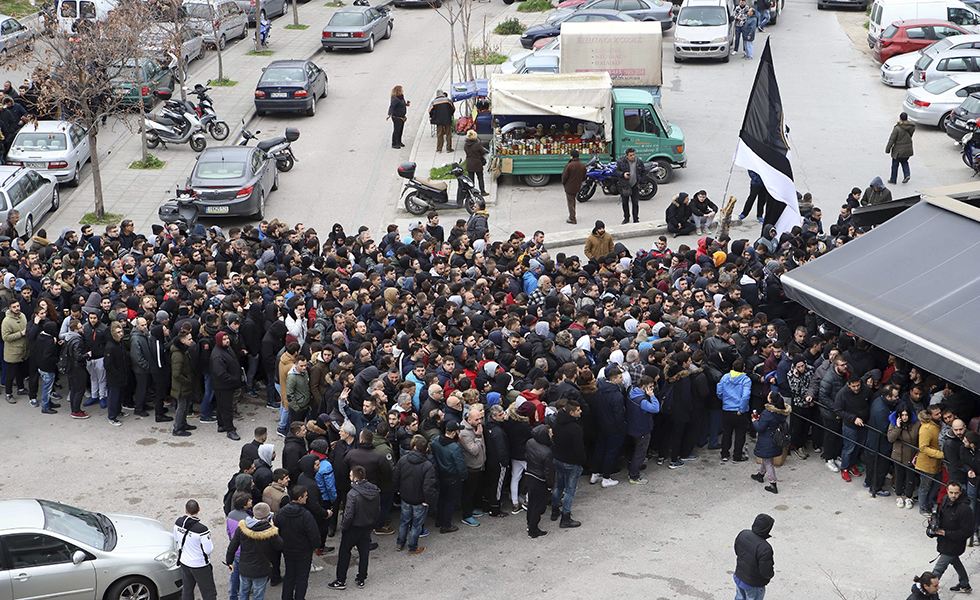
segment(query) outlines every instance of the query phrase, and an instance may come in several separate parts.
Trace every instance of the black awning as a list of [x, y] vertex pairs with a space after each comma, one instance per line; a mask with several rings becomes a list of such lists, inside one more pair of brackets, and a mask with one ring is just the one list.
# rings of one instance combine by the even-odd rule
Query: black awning
[[844, 329], [946, 380], [980, 394], [980, 210], [957, 201], [943, 198], [921, 201], [870, 232], [827, 254], [782, 276], [782, 282], [789, 297]]

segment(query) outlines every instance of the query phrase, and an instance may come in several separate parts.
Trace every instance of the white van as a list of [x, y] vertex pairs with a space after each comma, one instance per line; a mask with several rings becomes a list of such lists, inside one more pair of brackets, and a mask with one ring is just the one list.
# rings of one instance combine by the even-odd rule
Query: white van
[[83, 19], [93, 23], [105, 18], [108, 13], [118, 5], [118, 0], [57, 0], [55, 11], [58, 28], [65, 32], [72, 32], [78, 20]]
[[974, 33], [980, 33], [980, 11], [972, 4], [967, 4], [959, 0], [875, 0], [871, 8], [868, 38], [869, 46], [873, 48], [883, 30], [896, 21], [916, 19], [930, 19], [945, 20]]
[[724, 63], [729, 61], [734, 34], [734, 23], [732, 7], [728, 0], [684, 0], [677, 16], [677, 26], [674, 33], [674, 60], [679, 63], [688, 58], [720, 58]]

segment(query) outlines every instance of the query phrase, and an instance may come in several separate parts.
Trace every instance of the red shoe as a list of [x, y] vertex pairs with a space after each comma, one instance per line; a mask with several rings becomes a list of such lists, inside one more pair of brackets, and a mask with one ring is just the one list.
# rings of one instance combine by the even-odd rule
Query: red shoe
[[851, 467], [850, 472], [853, 476], [858, 477], [859, 477], [863, 474], [855, 467]]
[[77, 412], [73, 412], [70, 414], [71, 418], [76, 419], [87, 419], [91, 416], [89, 415], [83, 411], [79, 411]]
[[848, 470], [842, 470], [841, 472], [841, 476], [844, 481], [849, 482], [851, 481], [851, 475]]

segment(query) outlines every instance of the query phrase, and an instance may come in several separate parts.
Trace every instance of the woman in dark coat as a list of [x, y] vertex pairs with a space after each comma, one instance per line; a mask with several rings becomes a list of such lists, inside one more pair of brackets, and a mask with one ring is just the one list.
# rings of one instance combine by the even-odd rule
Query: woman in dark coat
[[781, 395], [775, 391], [771, 391], [765, 409], [759, 418], [752, 423], [758, 434], [754, 455], [762, 460], [759, 471], [751, 477], [761, 483], [767, 473], [770, 484], [764, 488], [774, 494], [778, 493], [776, 474], [773, 459], [782, 454], [783, 448], [776, 445], [773, 439], [773, 431], [788, 418], [792, 411], [791, 407], [785, 403]]
[[407, 108], [411, 103], [405, 100], [402, 86], [395, 86], [392, 90], [387, 119], [391, 119], [393, 124], [392, 143], [392, 148], [399, 149], [404, 147], [402, 140], [402, 135], [407, 117]]
[[472, 181], [478, 181], [481, 194], [486, 196], [483, 171], [484, 171], [484, 157], [488, 152], [479, 141], [476, 130], [469, 130], [466, 135], [466, 140], [464, 144], [465, 162], [465, 167]]

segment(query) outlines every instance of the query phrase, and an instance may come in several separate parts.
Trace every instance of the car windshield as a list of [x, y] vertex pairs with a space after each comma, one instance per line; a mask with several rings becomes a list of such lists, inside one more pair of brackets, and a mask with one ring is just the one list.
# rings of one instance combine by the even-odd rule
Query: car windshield
[[341, 12], [339, 13], [335, 13], [328, 23], [328, 26], [359, 26], [363, 25], [363, 18], [362, 13], [348, 12]]
[[929, 55], [923, 54], [918, 60], [915, 64], [915, 68], [921, 71], [927, 69], [933, 60]]
[[959, 85], [952, 78], [946, 77], [928, 83], [924, 86], [924, 90], [932, 94], [942, 94]]
[[184, 5], [183, 5], [187, 15], [192, 18], [205, 19], [209, 19], [212, 13], [209, 5], [201, 3], [189, 3]]
[[219, 162], [212, 162], [200, 163], [197, 165], [196, 178], [204, 180], [220, 180], [239, 179], [244, 176], [246, 166], [244, 162], [240, 162], [221, 161]]
[[881, 35], [881, 38], [889, 39], [894, 37], [898, 31], [898, 27], [891, 25], [885, 29]]
[[107, 551], [115, 547], [116, 535], [115, 529], [108, 518], [103, 515], [57, 503], [43, 500], [38, 500], [44, 515], [44, 529], [67, 537], [92, 547]]
[[128, 66], [119, 67], [112, 80], [118, 80], [131, 82], [135, 80], [139, 81], [142, 77], [141, 69], [139, 67], [130, 65]]
[[22, 132], [16, 136], [11, 149], [25, 151], [39, 151], [66, 150], [66, 137], [64, 133]]
[[974, 114], [980, 113], [980, 99], [973, 96], [971, 96], [964, 100], [960, 107], [960, 108], [969, 113]]
[[272, 82], [277, 83], [301, 83], [305, 82], [305, 74], [303, 68], [299, 67], [290, 67], [286, 68], [270, 68], [265, 71], [260, 79], [259, 85]]
[[699, 27], [700, 26], [718, 26], [727, 24], [727, 17], [726, 10], [721, 7], [707, 7], [689, 6], [682, 9], [679, 14], [677, 23], [681, 26]]

